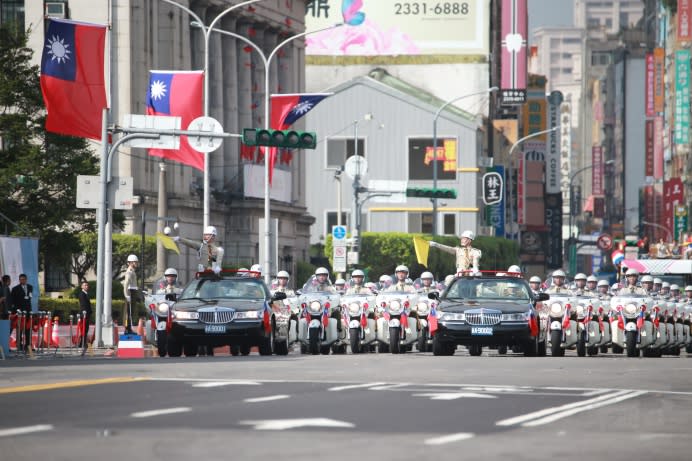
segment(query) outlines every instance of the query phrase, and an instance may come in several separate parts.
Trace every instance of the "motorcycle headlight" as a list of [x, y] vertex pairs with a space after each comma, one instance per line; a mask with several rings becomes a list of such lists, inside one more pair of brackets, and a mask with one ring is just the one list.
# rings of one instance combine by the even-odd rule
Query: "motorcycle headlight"
[[309, 311], [312, 313], [317, 314], [321, 312], [322, 311], [322, 307], [319, 301], [312, 301], [309, 306]]
[[238, 320], [254, 320], [258, 319], [262, 316], [264, 311], [262, 310], [257, 311], [255, 310], [252, 310], [248, 311], [236, 311], [235, 315], [235, 319]]
[[441, 321], [465, 321], [465, 314], [463, 313], [444, 313], [440, 318]]
[[390, 302], [390, 307], [389, 305], [390, 311], [390, 312], [395, 313], [399, 313], [401, 310], [401, 302], [398, 300], [394, 300]]
[[627, 304], [624, 309], [625, 313], [629, 314], [633, 314], [632, 315], [637, 313], [637, 308], [635, 304], [629, 303], [631, 304]]
[[503, 321], [510, 322], [523, 322], [528, 320], [529, 314], [530, 313], [510, 313], [508, 314], [502, 314], [501, 320]]
[[168, 303], [162, 302], [157, 305], [155, 309], [157, 315], [162, 316], [167, 316], [169, 309], [170, 308]]
[[417, 310], [419, 314], [423, 315], [427, 315], [429, 311], [429, 307], [428, 307], [427, 303], [422, 302], [417, 304]]
[[563, 312], [563, 306], [559, 303], [552, 303], [550, 309], [551, 314], [557, 315], [561, 315]]
[[584, 315], [584, 306], [582, 305], [577, 305], [576, 310], [578, 318], [579, 317], [583, 317]]
[[173, 313], [173, 317], [179, 320], [197, 320], [199, 317], [198, 312], [194, 311], [179, 311], [173, 310], [172, 315]]
[[348, 307], [348, 311], [350, 315], [357, 315], [359, 314], [361, 309], [359, 304], [355, 302], [353, 303], [351, 303]]

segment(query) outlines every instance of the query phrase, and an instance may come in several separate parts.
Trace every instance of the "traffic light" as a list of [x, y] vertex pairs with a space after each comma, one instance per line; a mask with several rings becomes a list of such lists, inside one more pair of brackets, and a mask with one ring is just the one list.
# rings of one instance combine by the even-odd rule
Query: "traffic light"
[[454, 189], [439, 189], [418, 187], [406, 188], [406, 197], [439, 198], [455, 199], [457, 196], [457, 191]]
[[279, 130], [250, 128], [246, 128], [243, 132], [242, 142], [246, 145], [253, 146], [265, 146], [285, 148], [306, 149], [316, 149], [316, 134], [313, 132], [303, 132], [291, 130]]

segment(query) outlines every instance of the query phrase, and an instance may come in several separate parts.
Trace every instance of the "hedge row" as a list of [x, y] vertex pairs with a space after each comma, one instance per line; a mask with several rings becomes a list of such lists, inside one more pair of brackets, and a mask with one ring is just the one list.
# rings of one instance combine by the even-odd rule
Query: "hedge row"
[[[45, 311], [50, 312], [53, 317], [58, 316], [60, 323], [68, 323], [70, 314], [75, 320], [79, 310], [79, 303], [77, 299], [67, 298], [56, 298], [40, 297], [38, 306], [40, 311]], [[112, 313], [113, 319], [119, 322], [124, 318], [123, 314], [125, 309], [125, 304], [124, 300], [112, 300]], [[142, 302], [135, 309], [134, 317], [147, 317], [147, 313]], [[93, 312], [91, 321], [95, 321], [95, 306], [92, 300], [92, 310]]]

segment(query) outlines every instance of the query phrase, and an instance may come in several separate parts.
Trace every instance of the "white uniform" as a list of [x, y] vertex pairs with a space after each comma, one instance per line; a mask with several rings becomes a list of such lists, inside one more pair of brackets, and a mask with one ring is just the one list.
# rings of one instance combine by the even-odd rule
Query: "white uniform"
[[644, 288], [632, 285], [631, 286], [627, 286], [619, 290], [618, 295], [624, 295], [633, 294], [642, 295], [646, 296], [647, 294], [646, 290]]
[[452, 247], [435, 242], [431, 242], [429, 246], [437, 248], [444, 252], [455, 255], [456, 267], [457, 272], [465, 271], [471, 269], [478, 272], [479, 266], [479, 262], [482, 255], [481, 250], [470, 246], [466, 247]]
[[408, 284], [403, 281], [398, 281], [398, 282], [392, 285], [385, 290], [385, 291], [390, 292], [411, 292], [411, 293], [415, 292], [415, 290], [412, 286]]
[[200, 265], [208, 269], [211, 269], [215, 272], [219, 272], [223, 263], [224, 249], [215, 242], [208, 243], [204, 242], [196, 241], [180, 237], [179, 240], [184, 245], [196, 250], [201, 263]]

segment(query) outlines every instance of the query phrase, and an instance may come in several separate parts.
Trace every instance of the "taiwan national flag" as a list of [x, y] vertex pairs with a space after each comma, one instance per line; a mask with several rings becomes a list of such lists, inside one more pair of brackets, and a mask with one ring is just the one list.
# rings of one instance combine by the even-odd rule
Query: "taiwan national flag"
[[50, 19], [46, 33], [41, 64], [40, 84], [47, 112], [45, 131], [72, 136], [100, 140], [102, 136], [102, 125], [103, 111], [107, 106], [104, 73], [104, 58], [106, 26], [65, 20]]
[[[176, 116], [181, 118], [181, 129], [186, 130], [189, 124], [196, 118], [202, 116], [203, 86], [204, 75], [202, 71], [150, 71], [150, 78], [147, 93], [147, 115]], [[191, 166], [204, 172], [204, 155], [191, 147], [186, 136], [180, 136], [180, 150], [154, 149], [149, 149], [149, 155], [161, 157]]]
[[[302, 93], [300, 94], [279, 94], [271, 95], [271, 108], [270, 125], [272, 129], [283, 130], [287, 129], [308, 112], [314, 108], [318, 103], [332, 93]], [[270, 148], [269, 162], [269, 181], [271, 185], [273, 175], [273, 169], [276, 161], [277, 153], [277, 148]]]
[[433, 305], [428, 316], [428, 320], [429, 328], [430, 335], [434, 335], [438, 328], [437, 310], [436, 309], [434, 305]]

